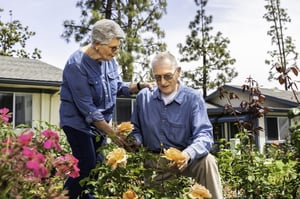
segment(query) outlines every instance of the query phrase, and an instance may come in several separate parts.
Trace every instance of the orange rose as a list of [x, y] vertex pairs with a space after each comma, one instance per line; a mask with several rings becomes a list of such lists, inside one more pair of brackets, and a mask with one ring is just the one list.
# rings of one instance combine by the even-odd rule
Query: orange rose
[[169, 160], [178, 165], [183, 165], [181, 164], [185, 161], [186, 157], [181, 154], [183, 153], [179, 150], [175, 148], [171, 147], [170, 148], [166, 150], [165, 148], [164, 150], [164, 154], [165, 155], [161, 156]]
[[277, 146], [281, 146], [280, 145], [279, 141], [273, 141], [272, 145], [273, 143], [273, 146], [279, 147]]
[[190, 191], [189, 196], [192, 198], [202, 199], [207, 198], [212, 198], [212, 196], [209, 191], [208, 189], [207, 189], [203, 186], [197, 183], [196, 184], [192, 186]]
[[113, 170], [116, 169], [117, 166], [124, 167], [126, 166], [127, 161], [127, 157], [126, 152], [124, 148], [117, 148], [110, 152], [109, 153], [106, 157], [107, 161], [107, 165], [111, 166]]
[[123, 199], [137, 199], [138, 198], [135, 192], [131, 189], [130, 189], [124, 193], [123, 194]]
[[133, 127], [134, 126], [130, 123], [132, 122], [123, 122], [119, 125], [118, 125], [117, 129], [118, 133], [122, 135], [126, 135], [132, 131]]

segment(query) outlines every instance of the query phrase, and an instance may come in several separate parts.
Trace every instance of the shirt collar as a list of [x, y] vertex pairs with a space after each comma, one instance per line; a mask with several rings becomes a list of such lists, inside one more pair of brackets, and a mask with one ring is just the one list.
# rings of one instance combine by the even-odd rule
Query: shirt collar
[[[181, 104], [183, 102], [184, 96], [184, 87], [181, 82], [177, 82], [179, 83], [178, 90], [178, 91], [174, 99], [175, 102], [179, 104]], [[153, 97], [154, 99], [158, 99], [162, 101], [162, 98], [159, 90], [157, 86], [153, 92]]]

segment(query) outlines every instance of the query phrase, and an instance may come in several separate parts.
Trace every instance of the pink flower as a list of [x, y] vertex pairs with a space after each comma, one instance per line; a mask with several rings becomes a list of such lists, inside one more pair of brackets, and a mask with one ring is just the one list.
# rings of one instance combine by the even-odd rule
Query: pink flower
[[57, 133], [53, 131], [49, 130], [46, 130], [42, 132], [42, 136], [43, 134], [47, 139], [44, 143], [44, 148], [46, 149], [50, 149], [55, 148], [59, 151], [61, 151], [62, 150], [59, 144], [59, 137]]
[[39, 153], [37, 153], [31, 160], [27, 161], [26, 166], [28, 169], [33, 170], [33, 172], [35, 177], [44, 178], [48, 176], [48, 172], [46, 167], [44, 166], [45, 162], [45, 159], [43, 154]]
[[9, 114], [9, 109], [7, 108], [4, 108], [0, 109], [0, 118], [3, 122], [7, 124], [8, 123], [10, 118], [12, 117], [10, 113]]
[[32, 131], [28, 131], [30, 132], [19, 135], [19, 138], [18, 136], [17, 141], [23, 145], [27, 145], [31, 142], [32, 138], [32, 137], [34, 134], [34, 132]]
[[37, 154], [37, 150], [34, 148], [30, 148], [26, 146], [23, 146], [23, 150], [22, 154], [27, 157], [31, 159], [35, 157], [34, 156]]
[[64, 155], [66, 156], [61, 156], [55, 159], [54, 163], [53, 164], [54, 166], [57, 170], [56, 175], [58, 176], [65, 177], [63, 176], [68, 175], [71, 177], [75, 178], [80, 176], [79, 172], [80, 170], [77, 165], [78, 165], [78, 160], [73, 156], [69, 154]]

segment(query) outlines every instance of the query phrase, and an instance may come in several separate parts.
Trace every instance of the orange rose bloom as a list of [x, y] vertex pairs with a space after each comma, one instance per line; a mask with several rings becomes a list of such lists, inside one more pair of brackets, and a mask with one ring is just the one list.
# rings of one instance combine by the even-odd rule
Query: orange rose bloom
[[179, 150], [175, 148], [171, 147], [170, 148], [166, 150], [165, 148], [164, 150], [164, 154], [165, 155], [161, 156], [169, 160], [174, 162], [175, 164], [180, 165], [185, 161], [186, 157], [181, 154], [183, 153]]
[[133, 127], [134, 126], [130, 123], [132, 122], [122, 122], [119, 126], [118, 124], [117, 130], [119, 134], [126, 135], [132, 131]]
[[199, 185], [197, 182], [196, 184], [192, 186], [190, 191], [189, 196], [192, 198], [202, 199], [207, 198], [212, 198], [212, 196], [209, 191], [209, 190], [204, 187], [205, 186]]
[[124, 193], [123, 194], [123, 199], [137, 199], [138, 198], [135, 192], [131, 189], [130, 189]]
[[124, 167], [126, 166], [127, 161], [127, 157], [126, 152], [124, 148], [116, 148], [108, 154], [106, 158], [107, 160], [107, 165], [111, 166], [113, 170], [116, 169], [117, 166]]

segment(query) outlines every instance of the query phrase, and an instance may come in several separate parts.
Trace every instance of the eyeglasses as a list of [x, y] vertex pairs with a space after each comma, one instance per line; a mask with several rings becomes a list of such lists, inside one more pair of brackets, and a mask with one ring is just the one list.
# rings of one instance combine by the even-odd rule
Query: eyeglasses
[[117, 51], [118, 49], [119, 51], [119, 46], [110, 46], [106, 45], [111, 49], [111, 53], [112, 51], [113, 53]]
[[172, 80], [174, 76], [177, 71], [177, 69], [173, 72], [175, 73], [169, 73], [162, 75], [154, 75], [154, 79], [158, 82], [160, 82], [162, 79], [163, 78], [167, 81], [168, 81]]

